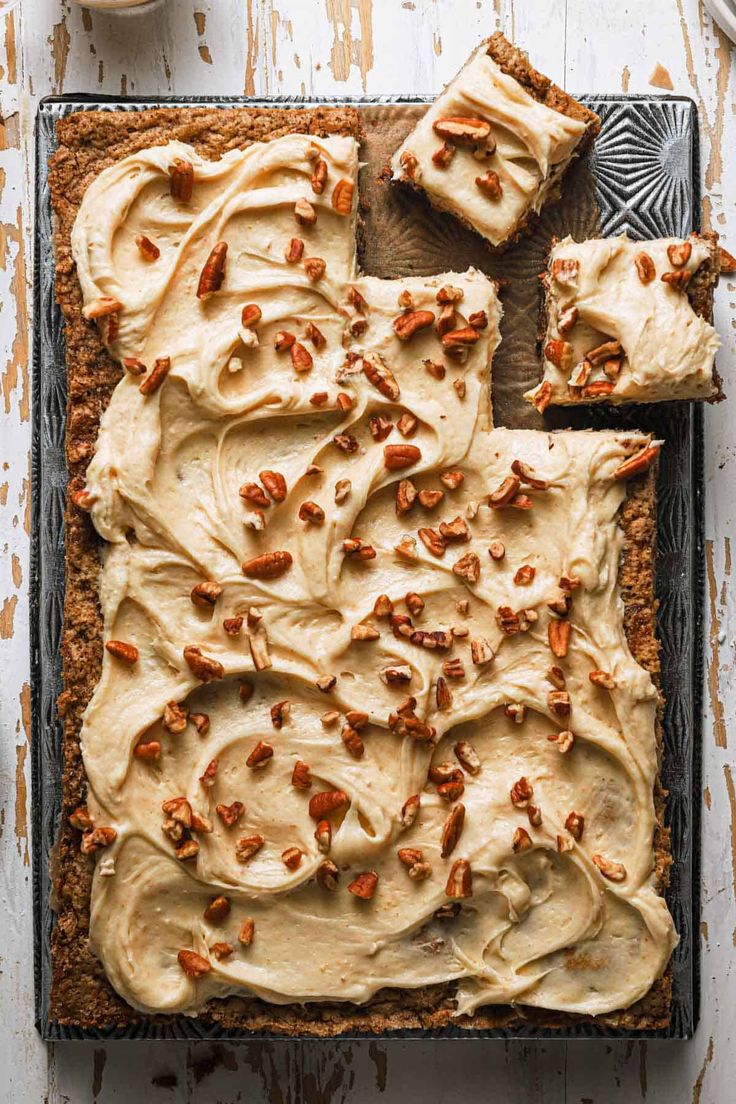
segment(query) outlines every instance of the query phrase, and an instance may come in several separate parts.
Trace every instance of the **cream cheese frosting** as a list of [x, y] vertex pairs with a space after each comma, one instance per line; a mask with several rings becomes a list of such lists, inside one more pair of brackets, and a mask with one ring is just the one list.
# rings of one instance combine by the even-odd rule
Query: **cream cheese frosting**
[[[391, 161], [393, 179], [408, 181], [424, 189], [432, 202], [465, 220], [496, 247], [507, 241], [530, 212], [538, 212], [574, 154], [587, 129], [585, 123], [562, 114], [534, 98], [490, 57], [485, 43], [480, 46], [399, 147]], [[443, 146], [443, 138], [435, 132], [436, 123], [459, 118], [480, 119], [490, 124], [490, 139], [476, 143], [450, 143], [454, 153], [448, 165], [438, 164], [432, 158]], [[490, 195], [475, 182], [490, 172], [498, 177], [501, 195]]]
[[[713, 246], [694, 235], [687, 239], [671, 238], [648, 241], [631, 241], [626, 234], [614, 237], [576, 242], [569, 236], [551, 249], [546, 280], [547, 321], [542, 382], [524, 397], [537, 402], [544, 388], [547, 403], [572, 404], [582, 401], [649, 402], [676, 399], [709, 399], [719, 392], [714, 377], [715, 356], [721, 342], [714, 327], [695, 312], [686, 293], [687, 285], [702, 264], [710, 259]], [[617, 343], [609, 359], [589, 358], [590, 352], [605, 348], [609, 342]]]
[[[72, 245], [88, 314], [105, 304], [100, 326], [113, 355], [130, 364], [103, 417], [84, 502], [106, 543], [100, 584], [105, 640], [137, 649], [135, 663], [108, 651], [81, 733], [91, 818], [117, 835], [98, 855], [93, 884], [90, 941], [114, 987], [135, 1009], [196, 1015], [211, 997], [252, 993], [274, 1003], [367, 1000], [383, 987], [404, 989], [457, 981], [456, 1014], [494, 1002], [596, 1014], [628, 1006], [646, 993], [665, 966], [677, 936], [653, 877], [656, 688], [627, 648], [617, 576], [623, 538], [617, 519], [626, 485], [613, 474], [648, 442], [637, 434], [525, 432], [491, 428], [487, 382], [501, 311], [493, 284], [478, 271], [388, 282], [354, 274], [354, 203], [333, 205], [336, 184], [356, 179], [357, 149], [353, 140], [294, 135], [208, 162], [178, 142], [138, 152], [101, 173], [84, 195]], [[200, 273], [219, 242], [228, 244], [222, 285], [206, 299], [196, 298]], [[170, 170], [179, 160], [194, 171], [189, 203], [170, 195]], [[330, 845], [317, 818], [320, 793], [345, 795], [330, 815]], [[311, 352], [312, 369], [275, 347], [285, 332]], [[145, 395], [139, 388], [163, 357], [171, 364], [161, 386]], [[555, 657], [549, 641], [562, 623], [571, 625], [568, 655]], [[290, 553], [277, 575], [252, 568], [271, 552]], [[441, 331], [452, 324], [466, 344], [426, 326], [407, 336], [428, 311]], [[294, 221], [298, 201], [312, 206], [317, 220], [307, 227]], [[310, 183], [317, 162], [326, 164], [326, 187], [316, 195]], [[304, 256], [326, 262], [316, 282], [305, 275]], [[489, 505], [489, 495], [510, 478], [507, 505]], [[256, 325], [243, 326], [242, 309], [256, 303], [263, 314]], [[301, 261], [286, 261], [293, 237], [306, 241]]]

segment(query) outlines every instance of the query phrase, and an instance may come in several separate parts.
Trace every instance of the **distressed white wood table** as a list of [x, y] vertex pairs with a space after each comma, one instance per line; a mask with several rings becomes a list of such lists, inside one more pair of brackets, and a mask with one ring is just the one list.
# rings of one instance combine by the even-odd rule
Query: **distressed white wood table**
[[736, 1004], [733, 973], [736, 962], [736, 731], [728, 732], [735, 709], [736, 600], [730, 594], [732, 560], [730, 539], [736, 506], [736, 352], [735, 283], [722, 281], [715, 314], [725, 346], [719, 361], [730, 400], [706, 412], [708, 626], [703, 811], [702, 1018], [693, 1042], [393, 1043], [192, 1045], [180, 1044], [42, 1045], [33, 1024], [29, 837], [28, 557], [30, 404], [28, 363], [33, 121], [37, 100], [50, 92], [312, 94], [435, 92], [453, 74], [476, 42], [498, 26], [526, 49], [541, 69], [572, 91], [605, 92], [668, 89], [694, 97], [700, 113], [704, 183], [703, 218], [736, 253], [736, 176], [727, 173], [736, 147], [736, 53], [696, 0], [515, 0], [167, 0], [151, 15], [119, 18], [80, 8], [71, 0], [25, 0], [0, 19], [0, 892], [0, 1100], [21, 1104], [144, 1102], [258, 1102], [324, 1104], [346, 1100], [515, 1104], [729, 1104], [736, 1099]]

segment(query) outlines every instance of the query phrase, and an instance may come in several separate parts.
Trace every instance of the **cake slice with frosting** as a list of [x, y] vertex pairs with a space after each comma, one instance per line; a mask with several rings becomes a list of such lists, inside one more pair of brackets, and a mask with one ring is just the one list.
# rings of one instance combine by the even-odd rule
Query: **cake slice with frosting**
[[497, 32], [479, 46], [391, 158], [392, 178], [424, 192], [434, 207], [451, 213], [486, 239], [493, 248], [503, 248], [530, 228], [543, 205], [559, 196], [561, 177], [576, 156], [591, 143], [601, 125], [598, 117], [532, 67], [526, 55]]
[[715, 233], [642, 242], [632, 241], [625, 235], [576, 243], [570, 237], [553, 245], [542, 281], [545, 291], [545, 325], [543, 337], [543, 375], [540, 384], [524, 396], [542, 412], [551, 404], [653, 402], [674, 399], [716, 400], [723, 397], [714, 359], [721, 342], [711, 323], [713, 287], [719, 276], [721, 261]]

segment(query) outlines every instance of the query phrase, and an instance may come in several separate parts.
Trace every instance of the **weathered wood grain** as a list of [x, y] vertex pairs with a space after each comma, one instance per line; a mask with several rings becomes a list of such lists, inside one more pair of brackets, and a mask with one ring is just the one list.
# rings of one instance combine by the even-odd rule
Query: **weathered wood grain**
[[[216, 0], [167, 0], [154, 13], [126, 18], [92, 12], [68, 0], [22, 0], [21, 9], [0, 18], [0, 627], [0, 888], [4, 909], [0, 990], [0, 1098], [19, 1104], [111, 1104], [124, 1101], [319, 1104], [384, 1100], [411, 1103], [494, 1100], [494, 1104], [725, 1104], [734, 1099], [736, 1015], [732, 978], [736, 957], [736, 734], [728, 728], [736, 710], [736, 605], [731, 589], [736, 473], [733, 401], [707, 410], [708, 660], [706, 695], [703, 884], [703, 1016], [693, 1043], [399, 1043], [163, 1046], [159, 1044], [41, 1046], [33, 1028], [28, 807], [28, 626], [27, 622], [29, 389], [27, 363], [32, 121], [36, 102], [48, 92], [165, 93], [344, 94], [436, 91], [455, 72], [475, 42], [498, 25], [528, 50], [539, 67], [571, 90], [644, 92], [667, 84], [694, 98], [700, 110], [705, 188], [703, 215], [736, 253], [736, 183], [728, 165], [736, 144], [734, 52], [696, 0], [645, 0], [622, 6], [606, 0]], [[735, 281], [722, 282], [715, 313], [725, 345], [720, 361], [728, 392], [733, 392]]]

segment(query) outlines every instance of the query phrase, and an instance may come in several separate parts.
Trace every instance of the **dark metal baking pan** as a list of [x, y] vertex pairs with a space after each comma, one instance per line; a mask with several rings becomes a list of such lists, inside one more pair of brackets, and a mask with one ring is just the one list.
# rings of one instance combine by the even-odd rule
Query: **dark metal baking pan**
[[[491, 273], [509, 275], [515, 290], [506, 306], [503, 341], [494, 365], [494, 411], [497, 424], [534, 426], [536, 415], [520, 394], [538, 372], [534, 347], [537, 279], [551, 235], [629, 234], [636, 238], [686, 234], [699, 226], [698, 122], [694, 103], [684, 97], [582, 96], [602, 118], [602, 131], [592, 154], [574, 170], [562, 201], [543, 215], [538, 231], [500, 259], [491, 259], [480, 240], [410, 198], [386, 197], [372, 172], [362, 174], [361, 187], [368, 199], [363, 267], [380, 277], [441, 270], [473, 263]], [[367, 146], [389, 142], [388, 130], [406, 128], [429, 97], [392, 97], [332, 100], [213, 98], [119, 99], [68, 95], [43, 101], [37, 115], [34, 292], [31, 613], [32, 752], [36, 1023], [44, 1039], [159, 1038], [270, 1038], [265, 1034], [231, 1032], [180, 1017], [164, 1025], [145, 1023], [128, 1030], [86, 1031], [49, 1021], [51, 971], [50, 938], [54, 921], [49, 867], [60, 807], [62, 730], [54, 703], [61, 688], [60, 644], [64, 588], [65, 407], [66, 379], [62, 318], [55, 299], [47, 164], [56, 146], [55, 124], [59, 118], [79, 110], [133, 111], [158, 104], [207, 107], [266, 106], [297, 107], [317, 103], [351, 103], [365, 111]], [[703, 412], [697, 404], [667, 403], [648, 406], [554, 412], [553, 425], [637, 427], [664, 439], [659, 485], [657, 586], [665, 704], [662, 781], [669, 793], [667, 812], [674, 856], [667, 899], [681, 938], [672, 960], [673, 996], [671, 1024], [666, 1030], [635, 1033], [635, 1037], [688, 1038], [695, 1030], [699, 1012], [699, 853], [701, 706], [703, 663]], [[574, 1038], [632, 1036], [585, 1023], [561, 1030], [525, 1027], [471, 1032], [452, 1026], [435, 1033], [420, 1031], [389, 1032], [383, 1037]], [[376, 252], [371, 223], [394, 233], [391, 251]]]

